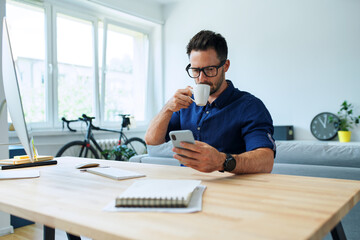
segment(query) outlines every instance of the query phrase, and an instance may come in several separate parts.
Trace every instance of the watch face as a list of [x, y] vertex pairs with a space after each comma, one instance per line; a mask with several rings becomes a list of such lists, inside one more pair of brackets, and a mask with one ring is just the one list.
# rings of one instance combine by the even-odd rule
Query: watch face
[[229, 171], [230, 172], [234, 170], [236, 166], [236, 160], [229, 154], [227, 154], [227, 157], [224, 164], [224, 169], [225, 171]]
[[311, 130], [311, 132], [315, 138], [319, 139], [320, 140], [330, 140], [334, 138], [337, 134], [339, 122], [339, 118], [334, 114], [328, 112], [324, 112], [315, 116], [312, 121], [310, 126]]

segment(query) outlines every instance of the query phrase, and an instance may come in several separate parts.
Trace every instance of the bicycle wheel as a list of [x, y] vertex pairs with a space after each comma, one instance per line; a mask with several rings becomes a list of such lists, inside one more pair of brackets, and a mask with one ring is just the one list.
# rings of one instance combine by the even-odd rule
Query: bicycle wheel
[[125, 142], [125, 144], [126, 146], [131, 149], [135, 151], [136, 155], [146, 154], [147, 152], [146, 144], [145, 141], [140, 138], [136, 137], [134, 137], [129, 139]]
[[95, 149], [90, 145], [87, 146], [83, 141], [73, 141], [68, 143], [61, 148], [56, 155], [56, 157], [65, 156], [81, 157], [86, 158], [94, 158], [99, 159], [99, 156]]

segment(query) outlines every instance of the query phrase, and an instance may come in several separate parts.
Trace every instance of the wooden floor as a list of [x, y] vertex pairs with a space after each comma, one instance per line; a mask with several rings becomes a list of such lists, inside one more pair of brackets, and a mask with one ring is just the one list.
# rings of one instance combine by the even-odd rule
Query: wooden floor
[[[43, 239], [43, 225], [39, 224], [34, 224], [30, 225], [19, 228], [14, 229], [14, 232], [15, 233], [0, 237], [0, 240], [39, 240]], [[55, 234], [55, 239], [58, 240], [67, 240], [66, 232], [56, 229]], [[91, 239], [85, 237], [81, 237], [82, 240], [89, 240]]]

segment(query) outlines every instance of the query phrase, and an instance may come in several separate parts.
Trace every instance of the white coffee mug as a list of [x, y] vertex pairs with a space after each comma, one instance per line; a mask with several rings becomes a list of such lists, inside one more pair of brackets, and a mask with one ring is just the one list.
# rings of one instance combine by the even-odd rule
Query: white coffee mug
[[209, 97], [210, 91], [210, 86], [206, 84], [198, 84], [191, 90], [194, 96], [194, 99], [190, 98], [197, 104], [195, 105], [201, 106], [205, 106], [207, 103]]

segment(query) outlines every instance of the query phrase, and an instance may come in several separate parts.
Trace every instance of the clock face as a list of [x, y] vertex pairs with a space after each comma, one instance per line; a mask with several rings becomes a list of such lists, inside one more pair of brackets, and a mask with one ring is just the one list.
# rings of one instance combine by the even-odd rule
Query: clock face
[[[328, 112], [324, 112], [315, 116], [312, 121], [310, 126], [311, 130], [311, 132], [315, 138], [319, 139], [320, 140], [330, 140], [334, 138], [337, 134], [338, 129], [339, 119], [336, 115]], [[332, 121], [329, 120], [332, 119]]]

